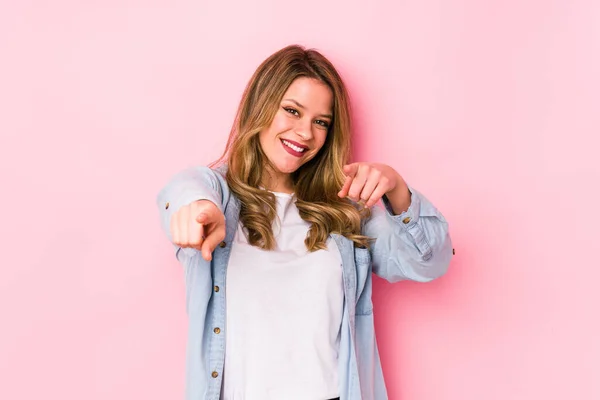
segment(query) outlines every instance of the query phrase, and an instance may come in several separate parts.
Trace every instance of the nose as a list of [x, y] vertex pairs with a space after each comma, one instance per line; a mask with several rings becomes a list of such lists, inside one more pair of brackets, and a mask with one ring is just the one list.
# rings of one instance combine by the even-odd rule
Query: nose
[[304, 140], [308, 140], [312, 139], [313, 135], [312, 130], [312, 120], [302, 118], [298, 120], [294, 129], [295, 133], [299, 136]]

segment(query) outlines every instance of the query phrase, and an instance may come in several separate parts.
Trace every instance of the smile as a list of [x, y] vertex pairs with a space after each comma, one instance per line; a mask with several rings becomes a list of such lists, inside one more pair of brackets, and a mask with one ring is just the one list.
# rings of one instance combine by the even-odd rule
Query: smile
[[288, 152], [289, 153], [295, 156], [299, 156], [303, 154], [307, 149], [308, 148], [301, 147], [294, 144], [284, 139], [282, 139], [282, 144], [283, 142], [284, 147]]

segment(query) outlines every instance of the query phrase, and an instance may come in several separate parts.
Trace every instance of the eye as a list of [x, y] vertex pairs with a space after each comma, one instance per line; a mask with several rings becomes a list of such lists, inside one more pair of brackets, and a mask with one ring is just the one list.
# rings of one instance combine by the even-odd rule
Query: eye
[[322, 120], [316, 120], [315, 123], [325, 128], [328, 128], [329, 126], [329, 122]]
[[296, 116], [299, 116], [299, 112], [295, 109], [290, 107], [283, 107], [284, 110], [289, 113]]

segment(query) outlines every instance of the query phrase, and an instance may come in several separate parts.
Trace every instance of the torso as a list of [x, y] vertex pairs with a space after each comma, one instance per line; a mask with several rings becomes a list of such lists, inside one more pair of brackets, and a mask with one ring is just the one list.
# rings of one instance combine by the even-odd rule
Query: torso
[[243, 398], [249, 400], [281, 397], [286, 399], [331, 398], [339, 396], [338, 371], [338, 355], [344, 298], [341, 255], [334, 240], [328, 240], [328, 250], [308, 252], [304, 243], [310, 224], [300, 218], [292, 195], [276, 192], [278, 218], [273, 227], [277, 245], [276, 250], [268, 251], [249, 245], [240, 224], [233, 241], [227, 273], [226, 328], [226, 348], [224, 378], [224, 400], [233, 400]]

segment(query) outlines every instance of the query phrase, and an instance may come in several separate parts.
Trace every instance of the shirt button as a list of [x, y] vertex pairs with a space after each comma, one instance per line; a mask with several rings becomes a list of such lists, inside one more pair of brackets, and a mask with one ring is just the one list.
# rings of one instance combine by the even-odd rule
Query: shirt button
[[215, 329], [214, 327], [214, 332], [215, 334], [219, 334], [220, 332], [220, 328], [216, 327]]
[[214, 286], [214, 290], [215, 292], [219, 292], [220, 289], [219, 286]]
[[453, 247], [452, 252], [452, 254], [455, 255], [455, 250]]
[[213, 378], [217, 378], [218, 377], [218, 373], [217, 371], [213, 371], [211, 374], [211, 375]]
[[409, 217], [407, 217], [402, 220], [402, 221], [404, 224], [408, 224], [411, 220], [411, 218]]
[[168, 209], [170, 205], [170, 203], [168, 202], [166, 202], [165, 207], [165, 209]]
[[218, 245], [222, 248], [226, 247], [226, 243], [227, 242], [223, 241]]

